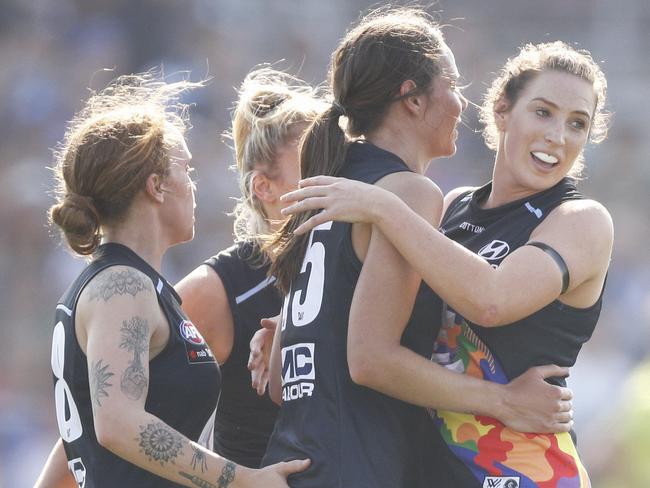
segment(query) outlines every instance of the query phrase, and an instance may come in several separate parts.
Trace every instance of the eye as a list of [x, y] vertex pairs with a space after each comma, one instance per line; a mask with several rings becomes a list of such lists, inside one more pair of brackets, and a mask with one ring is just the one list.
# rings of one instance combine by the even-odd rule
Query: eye
[[582, 119], [576, 119], [572, 121], [571, 120], [570, 124], [574, 129], [582, 131], [582, 130], [586, 129], [587, 125], [587, 123]]
[[546, 117], [550, 116], [550, 111], [547, 109], [543, 107], [540, 107], [535, 110], [535, 112], [536, 114], [541, 117]]

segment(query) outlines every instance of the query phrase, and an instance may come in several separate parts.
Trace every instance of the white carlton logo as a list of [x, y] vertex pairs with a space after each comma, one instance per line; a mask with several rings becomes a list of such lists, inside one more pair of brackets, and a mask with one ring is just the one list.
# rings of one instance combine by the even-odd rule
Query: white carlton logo
[[508, 244], [504, 241], [498, 240], [494, 240], [488, 244], [484, 246], [478, 251], [478, 255], [489, 261], [499, 260], [506, 256], [509, 252], [510, 249]]

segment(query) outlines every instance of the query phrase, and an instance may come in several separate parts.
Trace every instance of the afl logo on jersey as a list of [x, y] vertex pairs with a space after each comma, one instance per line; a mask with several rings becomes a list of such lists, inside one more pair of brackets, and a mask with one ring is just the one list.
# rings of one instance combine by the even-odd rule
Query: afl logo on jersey
[[510, 249], [508, 243], [500, 240], [494, 240], [488, 244], [484, 246], [478, 251], [478, 255], [489, 261], [500, 260], [508, 254]]
[[183, 319], [179, 326], [180, 333], [183, 338], [188, 342], [195, 345], [202, 345], [206, 343], [203, 338], [192, 322]]

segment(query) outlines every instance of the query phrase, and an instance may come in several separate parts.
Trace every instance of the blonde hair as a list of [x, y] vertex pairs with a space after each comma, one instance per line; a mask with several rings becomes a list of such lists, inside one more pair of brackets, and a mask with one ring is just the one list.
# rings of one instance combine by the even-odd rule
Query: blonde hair
[[169, 169], [169, 148], [177, 142], [177, 137], [168, 137], [171, 131], [183, 134], [188, 126], [187, 105], [179, 102], [179, 96], [187, 90], [204, 84], [185, 81], [166, 84], [154, 70], [146, 73], [121, 76], [99, 92], [93, 92], [83, 107], [69, 123], [63, 139], [55, 152], [53, 172], [57, 183], [56, 202], [48, 211], [49, 223], [58, 226], [71, 249], [77, 254], [88, 255], [93, 253], [101, 241], [101, 226], [117, 222], [125, 215], [137, 193], [143, 188], [149, 175], [155, 173], [165, 177]]
[[[578, 50], [561, 41], [549, 42], [551, 43], [528, 44], [520, 48], [518, 55], [508, 60], [486, 93], [480, 113], [480, 120], [484, 125], [483, 136], [487, 145], [491, 149], [496, 150], [499, 142], [499, 131], [496, 125], [494, 109], [499, 100], [507, 101], [508, 110], [514, 106], [525, 87], [538, 74], [548, 70], [554, 70], [574, 75], [592, 84], [596, 99], [589, 135], [589, 140], [594, 143], [601, 143], [607, 136], [610, 115], [605, 109], [607, 89], [607, 82], [603, 72], [587, 50]], [[579, 177], [584, 166], [582, 152], [570, 172], [570, 176]]]
[[261, 250], [264, 238], [270, 231], [268, 216], [252, 188], [252, 180], [256, 171], [260, 171], [272, 178], [277, 170], [275, 159], [277, 150], [284, 145], [300, 139], [307, 125], [326, 108], [325, 102], [320, 98], [318, 90], [299, 79], [284, 72], [268, 67], [262, 67], [249, 73], [241, 84], [237, 103], [233, 111], [231, 132], [224, 134], [233, 141], [235, 156], [235, 163], [231, 168], [238, 173], [241, 197], [233, 209], [235, 242], [248, 241], [252, 242], [255, 248], [253, 259], [263, 263], [267, 262], [267, 257]]

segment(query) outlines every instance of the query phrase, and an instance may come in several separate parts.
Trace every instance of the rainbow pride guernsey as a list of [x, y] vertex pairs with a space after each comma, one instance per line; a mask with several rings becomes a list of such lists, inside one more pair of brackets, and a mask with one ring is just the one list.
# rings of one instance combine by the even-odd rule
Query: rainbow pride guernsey
[[[484, 328], [468, 322], [447, 305], [443, 312], [443, 327], [435, 345], [432, 359], [453, 370], [498, 383], [507, 383], [533, 366], [548, 364], [573, 366], [582, 345], [592, 334], [600, 312], [602, 295], [595, 304], [585, 309], [578, 309], [556, 301], [533, 314], [512, 324], [493, 328]], [[590, 488], [588, 475], [579, 458], [572, 434], [525, 434], [511, 430], [494, 418], [444, 411], [431, 411], [431, 416], [456, 460], [450, 464], [452, 470], [470, 470], [477, 484], [458, 483], [458, 487], [517, 488]], [[554, 187], [527, 198], [489, 209], [483, 209], [478, 205], [490, 194], [491, 184], [461, 195], [449, 206], [440, 228], [450, 238], [476, 253], [495, 267], [509, 254], [527, 242], [532, 231], [555, 207], [568, 200], [583, 198], [577, 191], [572, 180], [565, 178]], [[551, 378], [550, 383], [565, 386], [563, 378]], [[459, 479], [467, 473], [458, 472]]]

